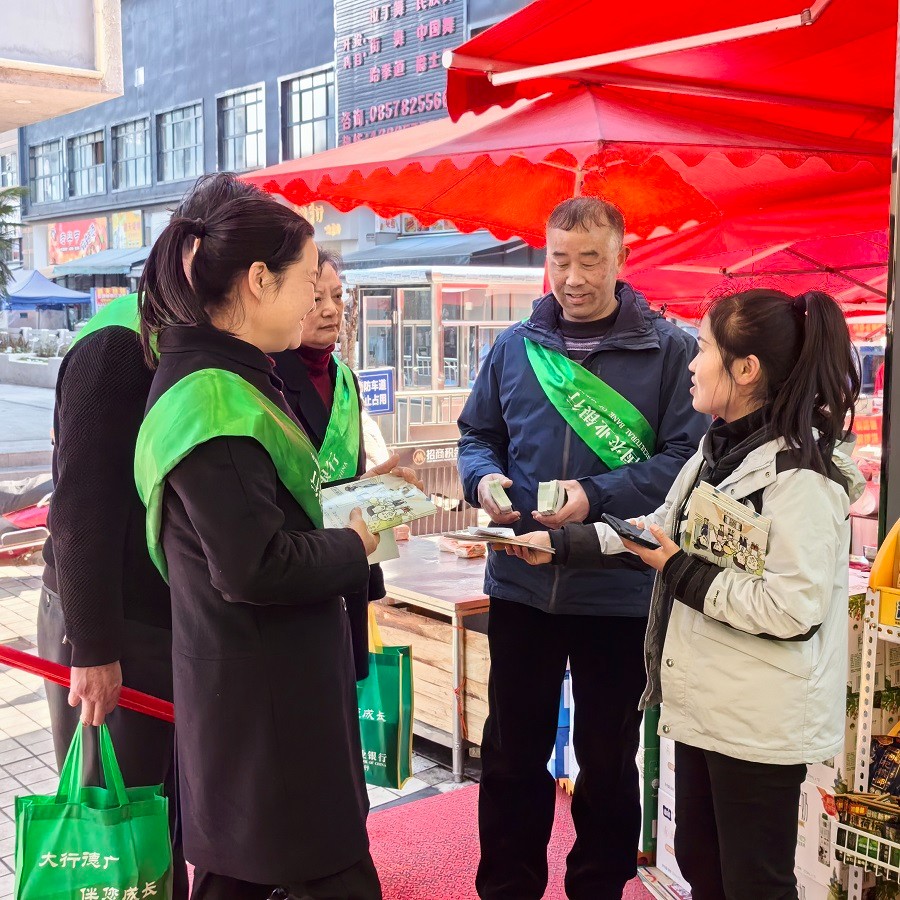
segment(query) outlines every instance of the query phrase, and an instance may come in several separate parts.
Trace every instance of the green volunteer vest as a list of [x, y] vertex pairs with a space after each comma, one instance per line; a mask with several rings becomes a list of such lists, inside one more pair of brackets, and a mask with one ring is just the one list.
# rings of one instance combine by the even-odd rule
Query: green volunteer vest
[[[83, 338], [104, 328], [114, 326], [124, 327], [140, 335], [140, 321], [137, 294], [129, 294], [118, 298], [106, 305], [90, 319], [87, 323], [77, 334], [70, 345], [70, 349]], [[156, 346], [156, 338], [151, 342], [155, 352]]]
[[324, 483], [351, 478], [357, 475], [360, 445], [360, 420], [359, 399], [352, 373], [349, 367], [339, 360], [335, 359], [337, 363], [337, 373], [331, 412], [325, 436], [318, 454], [322, 477]]
[[318, 529], [323, 525], [320, 492], [321, 479], [319, 463], [314, 448], [297, 424], [258, 390], [238, 375], [225, 370], [210, 368], [191, 373], [168, 389], [151, 408], [140, 429], [135, 454], [135, 480], [139, 495], [147, 510], [146, 529], [149, 554], [163, 576], [167, 580], [167, 566], [160, 542], [163, 492], [167, 475], [196, 447], [216, 437], [249, 437], [258, 441], [270, 456], [279, 478]]
[[640, 411], [624, 397], [587, 369], [565, 355], [526, 338], [525, 342], [528, 359], [545, 395], [564, 420], [610, 470], [631, 463], [645, 461], [651, 457], [655, 448], [655, 433]]

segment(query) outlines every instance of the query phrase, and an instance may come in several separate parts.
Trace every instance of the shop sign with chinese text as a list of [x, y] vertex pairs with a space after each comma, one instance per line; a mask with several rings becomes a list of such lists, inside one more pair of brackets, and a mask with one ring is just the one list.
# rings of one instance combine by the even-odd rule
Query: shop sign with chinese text
[[336, 60], [338, 95], [338, 142], [342, 145], [446, 116], [446, 73], [441, 62], [442, 52], [466, 41], [466, 0], [335, 0]]
[[112, 235], [112, 249], [135, 249], [143, 246], [143, 231], [142, 214], [140, 209], [113, 213], [111, 217]]
[[107, 219], [105, 217], [54, 223], [50, 224], [48, 234], [48, 261], [52, 265], [73, 261], [99, 252], [108, 248], [108, 236]]

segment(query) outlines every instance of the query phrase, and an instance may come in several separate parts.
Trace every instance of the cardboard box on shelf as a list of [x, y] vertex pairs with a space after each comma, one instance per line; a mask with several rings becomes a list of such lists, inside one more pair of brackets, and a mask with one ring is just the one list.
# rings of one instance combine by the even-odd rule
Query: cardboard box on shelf
[[890, 687], [900, 688], [900, 645], [892, 644], [885, 644], [886, 668], [885, 677]]
[[840, 877], [836, 875], [832, 883], [824, 884], [818, 882], [799, 871], [795, 871], [797, 879], [798, 895], [799, 900], [834, 900], [838, 897], [846, 897], [849, 884], [849, 871], [845, 866]]
[[900, 710], [893, 706], [891, 709], [881, 709], [881, 724], [878, 734], [891, 734], [894, 729], [900, 724]]
[[[852, 785], [855, 768], [856, 749], [857, 745], [859, 712], [859, 694], [849, 694], [847, 700], [847, 712], [845, 734], [844, 771], [848, 773], [847, 782]], [[874, 708], [872, 712], [871, 734], [875, 735], [884, 733], [882, 712], [881, 708]]]
[[668, 738], [660, 738], [659, 761], [659, 789], [668, 793], [674, 795], [675, 791], [675, 764], [674, 741]]
[[676, 827], [675, 814], [675, 800], [672, 794], [660, 790], [658, 804], [656, 864], [658, 868], [684, 888], [690, 889], [678, 866], [675, 856], [674, 843]]
[[842, 753], [830, 760], [808, 766], [806, 780], [812, 784], [834, 794], [837, 788], [841, 787], [841, 792], [845, 792], [850, 783], [844, 768], [845, 753]]
[[827, 885], [840, 874], [841, 865], [835, 858], [832, 845], [832, 825], [834, 809], [832, 793], [825, 790], [807, 779], [802, 785], [798, 813], [798, 831], [795, 870], [820, 884]]
[[[849, 676], [848, 684], [852, 693], [860, 693], [861, 685], [864, 651], [864, 638], [863, 623], [850, 618], [848, 630]], [[886, 668], [886, 644], [879, 642], [876, 647], [875, 666], [873, 674], [874, 678], [874, 691], [880, 691], [885, 688]]]

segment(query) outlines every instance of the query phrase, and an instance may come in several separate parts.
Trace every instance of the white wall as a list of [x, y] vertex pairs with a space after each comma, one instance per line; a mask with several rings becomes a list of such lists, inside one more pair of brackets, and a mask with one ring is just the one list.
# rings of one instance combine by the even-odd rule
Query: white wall
[[0, 31], [0, 58], [91, 70], [96, 69], [95, 52], [95, 17], [93, 0], [31, 0], [21, 3], [10, 0], [3, 3], [2, 24]]

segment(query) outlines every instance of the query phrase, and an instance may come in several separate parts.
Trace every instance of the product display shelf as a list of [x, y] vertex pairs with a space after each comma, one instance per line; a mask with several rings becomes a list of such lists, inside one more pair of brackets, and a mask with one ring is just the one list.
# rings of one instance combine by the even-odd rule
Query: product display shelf
[[877, 877], [900, 883], [900, 844], [890, 841], [866, 831], [839, 823], [833, 826], [833, 845], [836, 858], [851, 867], [851, 898], [857, 897], [853, 892], [853, 875], [862, 872], [872, 873]]
[[[890, 592], [896, 591], [898, 554], [897, 541], [900, 534], [899, 521], [888, 535], [878, 553], [871, 572], [865, 608], [855, 772], [853, 790], [860, 793], [867, 793], [870, 788], [870, 760], [874, 703], [875, 702], [877, 653], [879, 642], [900, 644], [900, 627], [883, 624], [880, 620], [882, 593], [878, 586], [883, 586]], [[900, 884], [900, 843], [858, 829], [846, 824], [834, 822], [832, 826], [832, 834], [835, 850], [850, 866], [848, 900], [862, 900], [866, 871]]]

